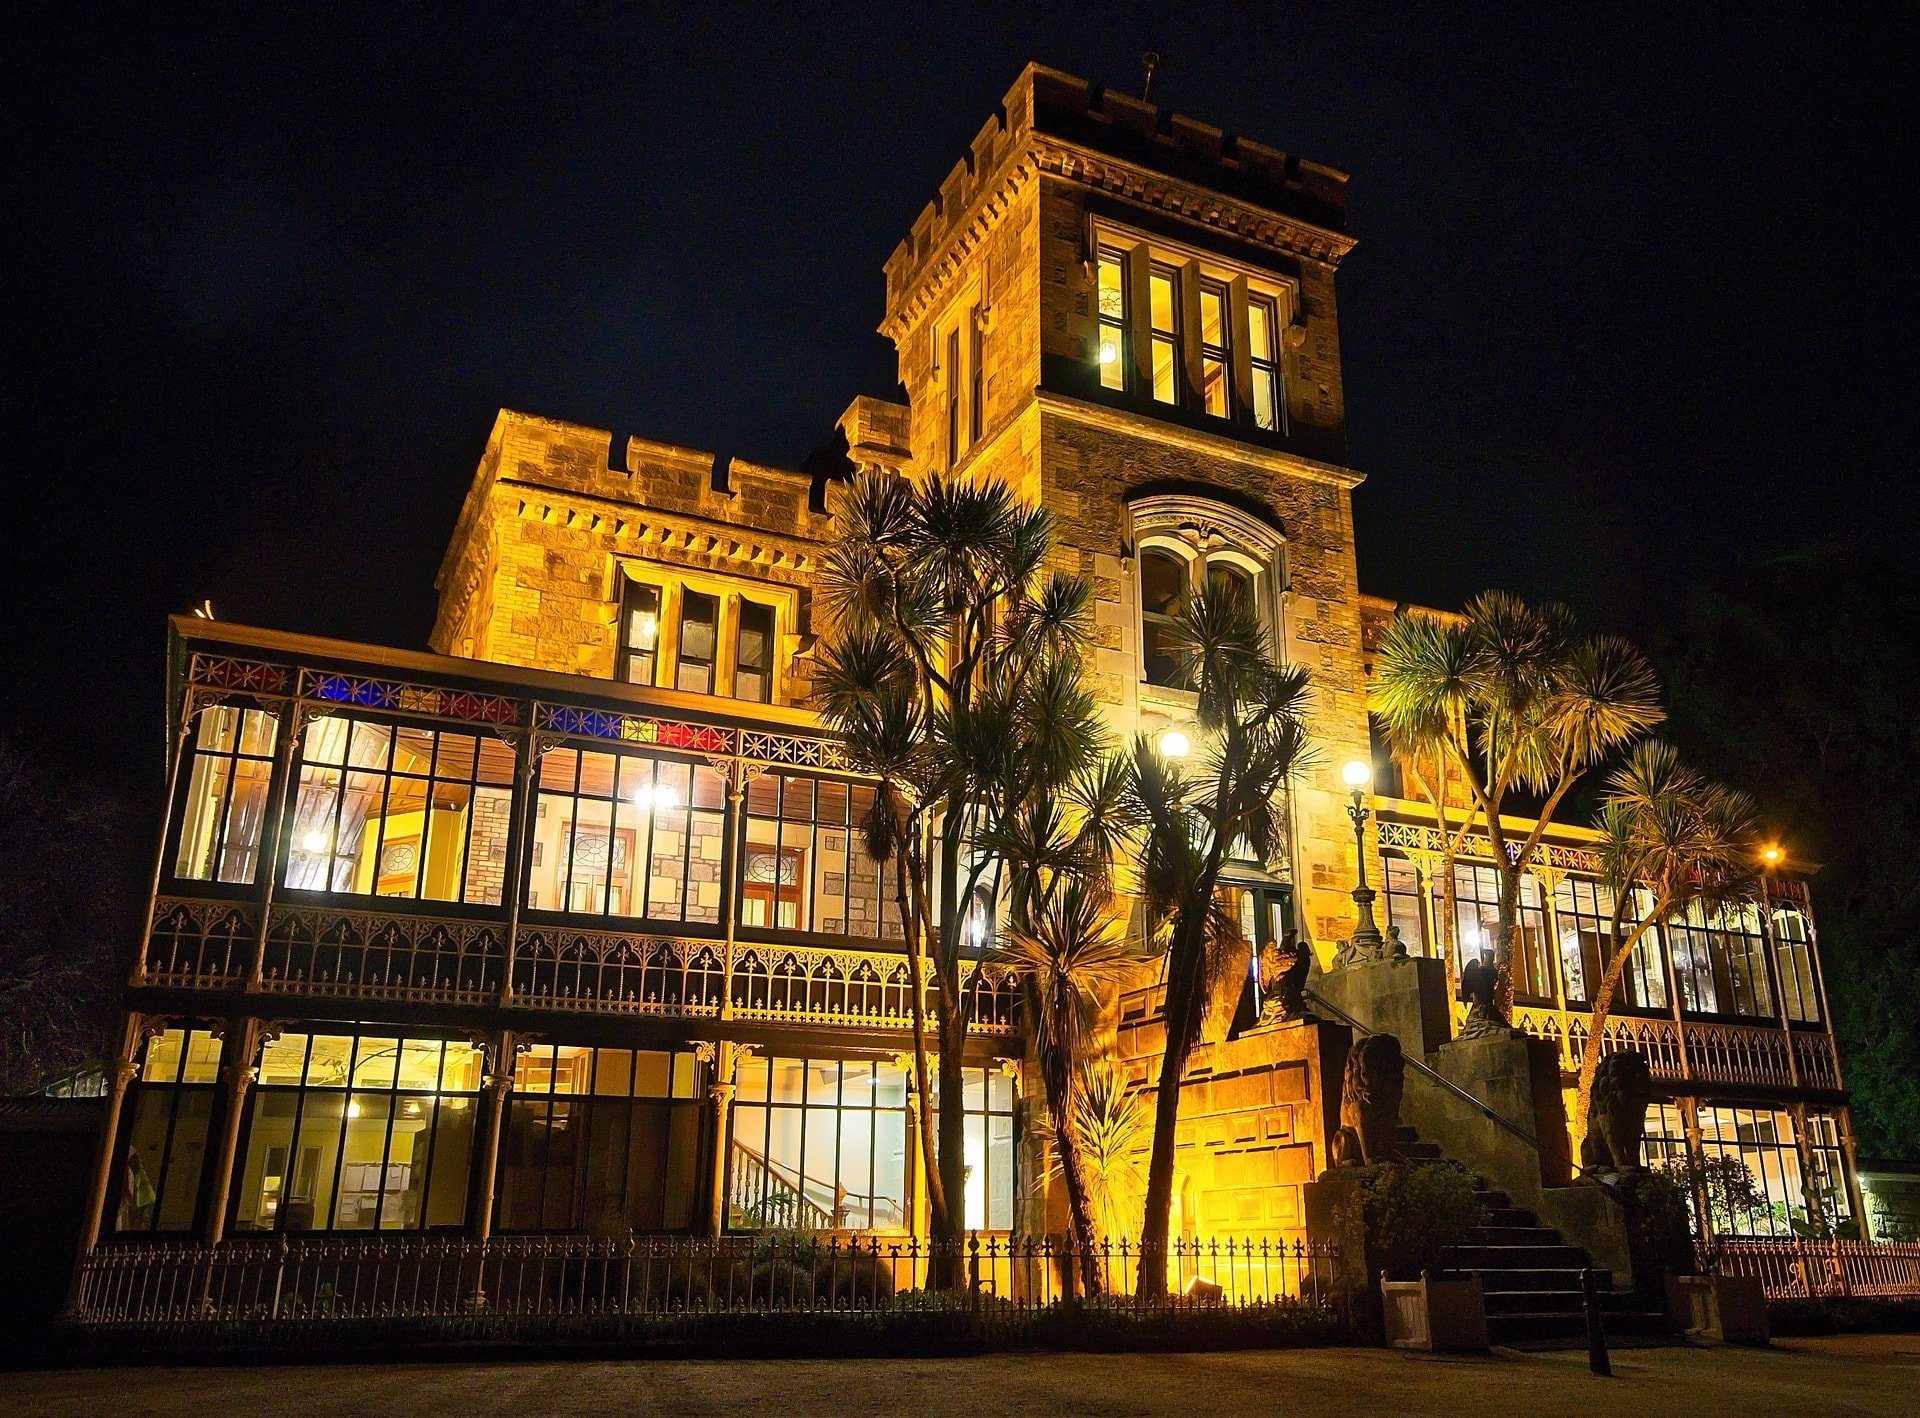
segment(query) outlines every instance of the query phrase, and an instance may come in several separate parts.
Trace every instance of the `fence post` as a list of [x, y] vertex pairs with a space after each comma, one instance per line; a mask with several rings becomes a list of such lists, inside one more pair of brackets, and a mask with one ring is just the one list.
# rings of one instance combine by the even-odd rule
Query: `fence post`
[[971, 1232], [969, 1243], [969, 1305], [970, 1317], [977, 1322], [980, 1308], [980, 1244], [978, 1232]]

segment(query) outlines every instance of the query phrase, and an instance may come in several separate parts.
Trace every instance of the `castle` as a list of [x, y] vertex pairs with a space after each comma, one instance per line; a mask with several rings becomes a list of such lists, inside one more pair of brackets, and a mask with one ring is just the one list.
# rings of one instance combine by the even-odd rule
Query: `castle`
[[[426, 652], [185, 618], [171, 624], [169, 805], [89, 1215], [87, 1248], [284, 1235], [701, 1234], [781, 1223], [837, 1233], [919, 1235], [926, 1224], [906, 1048], [911, 990], [894, 904], [856, 831], [871, 793], [808, 704], [832, 474], [763, 466], [502, 410], [438, 571], [439, 610]], [[1189, 726], [1195, 701], [1171, 682], [1170, 617], [1189, 591], [1229, 578], [1253, 599], [1283, 656], [1312, 672], [1315, 767], [1289, 790], [1285, 851], [1234, 873], [1251, 951], [1298, 927], [1331, 970], [1333, 945], [1351, 934], [1362, 850], [1389, 923], [1418, 963], [1437, 953], [1439, 835], [1431, 810], [1378, 780], [1358, 847], [1340, 765], [1375, 757], [1368, 717], [1370, 654], [1395, 607], [1360, 591], [1334, 280], [1348, 250], [1343, 173], [1037, 65], [1024, 71], [887, 262], [881, 330], [896, 346], [904, 402], [856, 397], [837, 424], [851, 468], [1002, 480], [1055, 515], [1057, 564], [1092, 578], [1097, 636], [1088, 677], [1117, 736]], [[1746, 1159], [1769, 1205], [1750, 1225], [1784, 1232], [1811, 1192], [1857, 1216], [1846, 1102], [1804, 890], [1781, 879], [1765, 906], [1673, 928], [1638, 952], [1607, 1046], [1643, 1053], [1659, 1089], [1646, 1146], [1655, 1157], [1705, 1150]], [[1195, 1060], [1183, 1110], [1179, 1231], [1298, 1239], [1337, 1118], [1340, 1062], [1325, 1034], [1237, 1027], [1223, 1012]], [[1528, 870], [1515, 1020], [1557, 1088], [1578, 1064], [1608, 911], [1587, 832], [1556, 826]], [[990, 1234], [1048, 1227], [1048, 1188], [1013, 980], [982, 970], [969, 1068], [966, 1226]], [[1456, 869], [1461, 951], [1485, 949], [1496, 904], [1486, 839], [1474, 837]], [[1123, 1001], [1119, 1047], [1140, 1080], [1155, 1052], [1152, 988]], [[1420, 1024], [1438, 1046], [1451, 1028], [1445, 1006]]]

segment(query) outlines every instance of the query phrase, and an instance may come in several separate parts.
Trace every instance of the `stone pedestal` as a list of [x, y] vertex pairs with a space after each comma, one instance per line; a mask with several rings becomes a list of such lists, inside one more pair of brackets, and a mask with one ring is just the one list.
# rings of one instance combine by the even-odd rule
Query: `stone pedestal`
[[1399, 1039], [1404, 1054], [1421, 1061], [1451, 1039], [1451, 1024], [1444, 963], [1435, 959], [1410, 957], [1344, 966], [1312, 977], [1308, 989], [1376, 1033], [1392, 1034]]
[[1361, 1337], [1378, 1341], [1383, 1335], [1382, 1298], [1368, 1252], [1360, 1179], [1352, 1169], [1328, 1170], [1302, 1188], [1307, 1234], [1313, 1243], [1333, 1246], [1336, 1250], [1331, 1265], [1333, 1287], [1342, 1293], [1355, 1330]]

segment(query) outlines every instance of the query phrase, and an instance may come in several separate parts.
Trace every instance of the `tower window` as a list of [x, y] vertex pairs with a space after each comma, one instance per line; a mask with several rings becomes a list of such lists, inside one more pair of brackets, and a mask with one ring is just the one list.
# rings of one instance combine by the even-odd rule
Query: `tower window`
[[1172, 686], [1178, 682], [1184, 645], [1178, 631], [1178, 619], [1187, 604], [1188, 572], [1186, 561], [1172, 552], [1149, 547], [1142, 552], [1140, 562], [1142, 606], [1142, 649], [1144, 677], [1149, 684]]
[[1203, 280], [1199, 288], [1199, 297], [1202, 406], [1208, 414], [1223, 418], [1230, 417], [1232, 413], [1230, 339], [1231, 322], [1227, 287], [1220, 282]]
[[1285, 407], [1278, 344], [1279, 333], [1277, 305], [1270, 297], [1254, 296], [1248, 302], [1249, 339], [1252, 391], [1252, 414], [1256, 426], [1275, 432], [1285, 432]]
[[769, 702], [771, 695], [775, 616], [773, 607], [742, 599], [736, 637], [735, 698], [763, 703]]
[[714, 666], [717, 641], [718, 597], [686, 589], [682, 592], [675, 688], [696, 693], [712, 693], [714, 689]]
[[961, 333], [957, 326], [946, 331], [945, 346], [946, 441], [948, 467], [952, 468], [958, 461], [961, 454], [961, 409], [962, 387], [960, 369]]
[[1179, 404], [1180, 372], [1180, 350], [1177, 272], [1173, 267], [1156, 264], [1150, 268], [1149, 285], [1152, 396], [1155, 400], [1169, 404]]
[[622, 628], [618, 672], [618, 678], [624, 682], [652, 686], [656, 680], [659, 647], [661, 594], [658, 586], [630, 581], [624, 586], [621, 618]]
[[1120, 251], [1103, 247], [1098, 254], [1098, 341], [1097, 358], [1103, 387], [1120, 391], [1126, 387], [1127, 309], [1124, 277], [1124, 259]]
[[984, 330], [977, 306], [970, 314], [968, 323], [969, 335], [968, 364], [968, 404], [969, 444], [979, 442], [984, 432]]

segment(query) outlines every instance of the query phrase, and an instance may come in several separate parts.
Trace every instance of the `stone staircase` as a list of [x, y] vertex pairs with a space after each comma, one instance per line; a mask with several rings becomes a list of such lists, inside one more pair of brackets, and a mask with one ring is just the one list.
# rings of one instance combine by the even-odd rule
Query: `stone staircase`
[[[1481, 1178], [1476, 1193], [1487, 1216], [1450, 1255], [1450, 1266], [1480, 1276], [1492, 1344], [1536, 1348], [1584, 1346], [1586, 1331], [1580, 1278], [1592, 1261], [1584, 1248], [1566, 1244], [1559, 1230], [1540, 1225], [1533, 1211], [1515, 1207], [1506, 1193], [1490, 1189]], [[1664, 1310], [1648, 1308], [1631, 1292], [1614, 1292], [1610, 1273], [1602, 1269], [1597, 1276], [1608, 1343], [1660, 1342], [1669, 1335]], [[1443, 1152], [1435, 1143], [1421, 1141], [1413, 1128], [1401, 1127], [1396, 1141], [1406, 1161], [1441, 1161]]]

